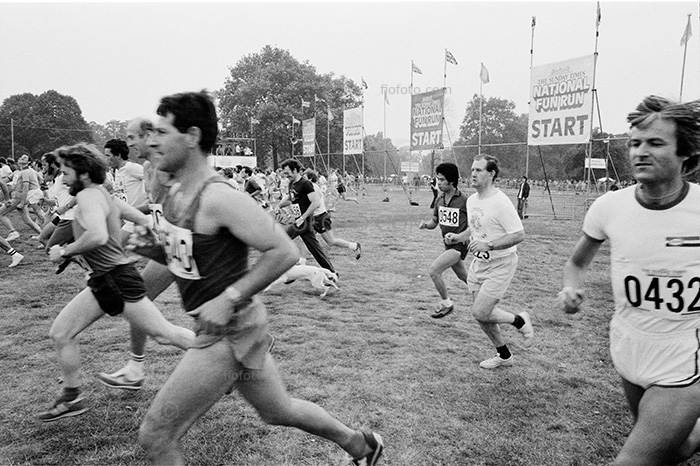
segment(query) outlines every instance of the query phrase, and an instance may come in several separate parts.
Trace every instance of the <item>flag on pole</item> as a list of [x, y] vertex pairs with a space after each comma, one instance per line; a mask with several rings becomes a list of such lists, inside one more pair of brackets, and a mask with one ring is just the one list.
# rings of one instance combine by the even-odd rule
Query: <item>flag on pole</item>
[[310, 107], [310, 103], [309, 101], [305, 101], [302, 97], [301, 100], [301, 102], [302, 108], [309, 107]]
[[596, 26], [597, 28], [600, 24], [601, 19], [601, 15], [600, 2], [597, 2], [597, 11], [596, 22]]
[[449, 52], [446, 48], [445, 53], [446, 53], [445, 57], [446, 61], [452, 64], [457, 65], [458, 65], [458, 63], [456, 59], [451, 52]]
[[482, 62], [481, 65], [480, 78], [483, 84], [489, 83], [489, 73], [486, 67], [485, 67]]
[[531, 27], [534, 28], [535, 28], [536, 24], [536, 18], [534, 15], [532, 18]]
[[361, 83], [363, 88], [366, 89], [368, 88], [368, 86], [363, 77], [361, 77]]
[[292, 121], [293, 125], [297, 124], [297, 125], [301, 123], [301, 122], [294, 117], [292, 115]]
[[412, 62], [412, 72], [423, 75], [422, 74], [422, 71]]
[[390, 105], [389, 101], [388, 100], [388, 95], [386, 91], [385, 91], [384, 95], [385, 99], [384, 99], [386, 104], [389, 105]]
[[329, 106], [327, 109], [327, 115], [328, 121], [332, 121], [334, 118], [330, 108]]
[[681, 39], [680, 44], [682, 46], [686, 45], [692, 35], [691, 20], [691, 18], [689, 14], [688, 17], [688, 21], [685, 30]]

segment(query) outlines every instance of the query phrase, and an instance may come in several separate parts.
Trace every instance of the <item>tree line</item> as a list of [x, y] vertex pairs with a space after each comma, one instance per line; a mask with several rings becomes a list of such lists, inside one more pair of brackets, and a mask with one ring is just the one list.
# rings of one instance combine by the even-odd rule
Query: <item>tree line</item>
[[[315, 116], [318, 148], [321, 153], [338, 154], [322, 159], [321, 167], [342, 169], [343, 119], [342, 110], [362, 106], [364, 81], [359, 84], [344, 76], [337, 76], [333, 73], [321, 74], [307, 61], [301, 62], [285, 50], [267, 45], [259, 52], [244, 56], [232, 67], [221, 88], [213, 91], [219, 109], [221, 133], [223, 137], [244, 133], [257, 140], [258, 165], [274, 168], [286, 157], [301, 155], [301, 144], [295, 144], [295, 139], [301, 140], [301, 121]], [[357, 156], [351, 160], [344, 158], [347, 171], [356, 172], [363, 168], [368, 176], [383, 176], [386, 158], [387, 174], [400, 175], [401, 161], [420, 161], [422, 173], [430, 174], [440, 160], [456, 162], [467, 177], [472, 160], [478, 151], [479, 125], [479, 107], [482, 103], [481, 128], [481, 151], [498, 157], [502, 167], [502, 177], [519, 178], [527, 171], [530, 178], [539, 179], [586, 180], [584, 162], [588, 144], [527, 147], [528, 114], [516, 115], [514, 102], [496, 97], [485, 98], [481, 104], [479, 94], [474, 94], [466, 107], [458, 139], [451, 148], [413, 154], [406, 147], [398, 148], [380, 132], [375, 135], [366, 135], [364, 161], [360, 163]], [[28, 153], [35, 158], [61, 145], [85, 141], [101, 147], [110, 138], [125, 138], [126, 121], [112, 120], [103, 125], [85, 121], [77, 101], [72, 97], [50, 90], [37, 96], [29, 93], [14, 95], [5, 99], [0, 107], [0, 155], [7, 157], [12, 153], [10, 127], [14, 129], [14, 154]], [[623, 180], [631, 180], [631, 168], [627, 157], [626, 134], [610, 134], [595, 128], [593, 134], [592, 157], [609, 159], [609, 176]], [[601, 170], [596, 170], [596, 177], [605, 176]]]

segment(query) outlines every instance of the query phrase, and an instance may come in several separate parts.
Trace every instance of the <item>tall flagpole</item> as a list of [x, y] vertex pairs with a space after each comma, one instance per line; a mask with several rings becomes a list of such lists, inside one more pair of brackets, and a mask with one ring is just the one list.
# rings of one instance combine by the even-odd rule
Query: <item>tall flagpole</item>
[[[479, 121], [478, 144], [478, 153], [480, 156], [481, 152], [481, 146], [482, 126], [482, 118], [483, 96], [483, 90], [482, 92], [483, 84], [483, 78], [482, 80], [480, 76], [480, 94], [479, 117]], [[483, 63], [481, 65], [483, 68]]]
[[15, 160], [14, 143], [14, 127], [13, 120], [11, 117], [11, 151], [12, 159]]
[[586, 179], [588, 180], [587, 193], [590, 186], [592, 167], [591, 169], [592, 157], [593, 133], [593, 122], [595, 106], [597, 98], [596, 83], [596, 75], [598, 51], [599, 27], [601, 17], [600, 2], [597, 2], [596, 21], [596, 33], [594, 55], [592, 86], [592, 99], [590, 123], [591, 125], [591, 132], [589, 136], [588, 153], [588, 167]]
[[443, 88], [446, 88], [446, 68], [447, 60], [447, 49], [445, 49], [444, 60], [444, 73]]
[[384, 184], [386, 184], [387, 178], [387, 154], [386, 141], [387, 137], [386, 132], [386, 109], [387, 97], [386, 93], [388, 88], [384, 88], [384, 116], [383, 121], [384, 125], [383, 128], [383, 137], [384, 159]]
[[[530, 72], [533, 66], [534, 48], [534, 39], [536, 22], [536, 18], [535, 16], [532, 17], [531, 28], [532, 30], [531, 34], [530, 63]], [[526, 159], [525, 176], [529, 178], [529, 152], [530, 154], [529, 145], [526, 140]], [[527, 103], [530, 104], [530, 102]]]
[[688, 26], [690, 26], [691, 14], [688, 14], [688, 25], [684, 34], [684, 50], [682, 70], [680, 88], [679, 99], [682, 103], [683, 86], [684, 80], [684, 74], [686, 62], [686, 57], [689, 38], [690, 37], [686, 37], [686, 33], [688, 30]]

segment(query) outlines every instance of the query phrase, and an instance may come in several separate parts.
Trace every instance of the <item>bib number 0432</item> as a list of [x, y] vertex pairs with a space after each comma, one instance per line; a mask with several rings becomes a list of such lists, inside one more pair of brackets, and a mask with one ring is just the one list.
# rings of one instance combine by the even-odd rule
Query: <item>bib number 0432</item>
[[676, 313], [700, 313], [700, 277], [693, 277], [685, 284], [680, 278], [670, 278], [663, 283], [658, 277], [653, 277], [645, 290], [639, 278], [629, 274], [624, 280], [626, 298], [633, 307], [641, 307], [644, 302], [653, 304], [654, 310], [661, 310], [664, 306], [668, 311]]

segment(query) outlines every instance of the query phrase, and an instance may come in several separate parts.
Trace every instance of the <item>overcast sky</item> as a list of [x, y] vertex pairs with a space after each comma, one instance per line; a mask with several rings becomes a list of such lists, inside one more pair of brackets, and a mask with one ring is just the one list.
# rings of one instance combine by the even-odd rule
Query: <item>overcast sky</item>
[[[488, 69], [491, 81], [483, 86], [483, 96], [504, 98], [515, 102], [517, 114], [528, 112], [530, 64], [536, 66], [594, 54], [596, 42], [596, 2], [478, 2], [248, 3], [4, 3], [0, 0], [0, 100], [26, 91], [37, 95], [51, 89], [76, 98], [86, 120], [103, 124], [112, 119], [123, 120], [154, 111], [161, 96], [180, 91], [221, 88], [231, 68], [245, 55], [257, 53], [267, 44], [288, 50], [298, 61], [308, 60], [320, 74], [332, 72], [359, 82], [363, 76], [369, 87], [365, 92], [365, 132], [372, 135], [384, 129], [383, 85], [388, 86], [390, 105], [386, 107], [386, 134], [398, 145], [408, 143], [411, 59], [424, 73], [413, 77], [415, 88], [443, 87], [444, 49], [451, 51], [459, 65], [447, 65], [448, 100], [445, 111], [450, 140], [456, 140], [467, 102], [479, 91], [480, 62]], [[684, 48], [679, 44], [690, 13], [693, 35], [688, 44], [682, 100], [700, 99], [700, 35], [698, 2], [602, 2], [596, 80], [603, 131], [619, 133], [627, 130], [625, 117], [645, 95], [654, 94], [679, 99]], [[532, 16], [536, 17], [533, 52], [531, 56]], [[593, 126], [600, 126], [596, 112]]]

